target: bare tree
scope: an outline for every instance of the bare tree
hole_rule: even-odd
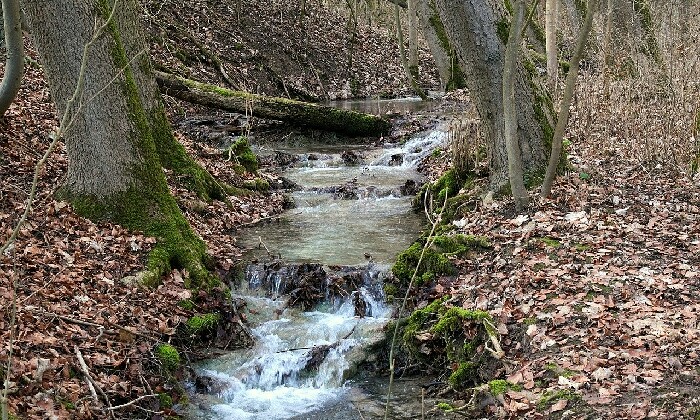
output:
[[[409,43],[408,66],[414,78],[418,79],[418,67],[419,63],[418,58],[418,28],[417,9],[416,4],[418,0],[407,0],[408,25]]]
[[[410,65],[407,59],[404,44],[404,40],[400,17],[400,9],[399,5],[395,5],[395,20],[397,32],[397,40],[399,47],[400,59],[406,73],[409,82],[414,92],[421,97],[422,100],[428,100],[428,96],[418,84],[415,75],[411,70]]]
[[[14,100],[20,88],[24,70],[24,52],[21,23],[21,16],[19,0],[2,0],[2,6],[5,42],[7,53],[5,72],[0,88],[0,117],[4,114]]]
[[[553,91],[556,87],[558,72],[558,59],[557,34],[559,7],[559,0],[546,0],[545,21],[547,73],[550,87]]]
[[[598,0],[589,0],[587,8],[586,17],[578,36],[576,48],[570,63],[570,67],[566,80],[566,84],[557,122],[552,142],[552,148],[548,166],[544,181],[541,190],[541,197],[546,197],[550,194],[553,183],[561,157],[563,138],[568,120],[571,102],[573,97],[580,61],[583,55],[588,38],[592,25],[593,18],[597,5]]]

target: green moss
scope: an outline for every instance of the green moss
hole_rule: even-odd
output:
[[[591,247],[590,245],[581,243],[577,243],[575,244],[574,245],[574,249],[579,252],[584,252],[590,249]]]
[[[514,384],[502,379],[498,379],[489,382],[488,384],[490,392],[495,396],[501,395],[510,390],[520,391],[522,388],[520,385]]]
[[[632,0],[633,7],[634,9],[640,17],[641,25],[645,33],[645,44],[642,51],[648,56],[652,58],[657,62],[661,62],[661,56],[655,34],[652,14],[646,0]]]
[[[216,327],[216,326],[220,320],[220,315],[215,313],[210,314],[196,315],[187,320],[186,324],[190,332],[190,333],[198,335],[211,330]]]
[[[496,29],[497,35],[504,45],[507,44],[509,36],[510,28],[510,23],[508,19],[504,16],[496,22]]]
[[[435,31],[441,47],[446,54],[450,59],[450,80],[447,81],[446,86],[447,91],[466,87],[466,80],[462,71],[459,65],[459,61],[455,50],[451,44],[450,40],[446,33],[445,28],[433,2],[429,2],[430,11],[429,22]]]
[[[448,413],[454,411],[454,407],[448,403],[444,402],[439,402],[436,406],[437,406],[437,408],[443,411]]]
[[[555,362],[550,362],[545,365],[545,370],[553,373],[557,377],[561,376],[566,378],[570,378],[577,374],[578,372],[568,369],[561,368]]]
[[[471,250],[487,248],[491,246],[485,238],[458,234],[456,235],[438,235],[433,237],[432,245],[425,250],[420,267],[417,266],[426,240],[422,239],[413,244],[407,249],[398,255],[395,263],[392,268],[392,272],[402,285],[407,286],[416,271],[416,284],[420,285],[430,282],[438,276],[456,274],[456,269],[449,256],[462,255]]]
[[[167,408],[171,408],[173,405],[173,401],[171,396],[165,393],[159,393],[158,396],[161,410],[162,409]]]
[[[526,325],[535,325],[537,322],[537,318],[533,317],[528,317],[530,318],[525,318],[521,321]]]
[[[471,362],[464,362],[459,364],[457,369],[450,375],[448,379],[448,383],[455,389],[460,390],[466,388],[474,379],[477,375],[476,371],[477,367],[475,363]]]
[[[196,307],[195,303],[190,299],[184,299],[179,301],[177,305],[182,308],[186,310],[194,310]]]
[[[270,186],[268,181],[262,178],[257,178],[250,180],[245,180],[243,183],[243,187],[250,190],[254,191],[258,191],[262,192],[269,191]]]
[[[395,285],[394,285],[390,283],[385,283],[383,287],[383,289],[384,293],[388,300],[391,296],[393,298],[397,293],[398,291]]]
[[[176,348],[171,345],[167,344],[159,344],[155,350],[155,354],[164,369],[171,372],[176,370],[180,365],[181,360],[178,352]]]
[[[560,390],[556,392],[546,391],[537,403],[537,410],[542,411],[548,408],[557,401],[564,399],[565,400],[577,400],[581,399],[581,396],[567,389],[568,390]]]
[[[439,335],[443,335],[461,330],[464,326],[464,321],[481,323],[484,320],[492,320],[490,315],[486,312],[482,311],[471,311],[456,307],[454,307],[449,309],[444,313],[436,324],[431,328],[431,332]]]
[[[238,139],[229,147],[227,152],[230,159],[235,158],[235,163],[241,165],[247,172],[256,173],[259,167],[259,164],[256,156],[251,149],[247,137],[243,136]]]
[[[554,248],[558,248],[561,246],[561,242],[558,240],[548,237],[540,237],[542,238],[538,238],[538,240],[547,246]]]
[[[415,243],[397,257],[397,261],[392,268],[392,272],[397,279],[406,287],[416,271],[417,285],[423,284],[427,280],[433,279],[439,275],[452,275],[456,274],[456,269],[449,259],[442,253],[440,253],[429,247],[425,252],[420,267],[417,267],[423,247],[423,245],[420,241]]]

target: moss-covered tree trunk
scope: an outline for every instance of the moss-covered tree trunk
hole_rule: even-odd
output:
[[[169,191],[162,168],[163,164],[178,169],[196,168],[205,195],[222,195],[212,178],[189,158],[173,137],[159,98],[137,13],[138,9],[135,0],[120,0],[106,32],[97,40],[89,51],[80,109],[67,109],[68,101],[76,87],[84,45],[92,38],[96,20],[101,26],[110,14],[113,3],[106,0],[26,0],[25,10],[31,26],[34,43],[38,50],[59,114],[69,113],[73,120],[64,137],[69,163],[62,195],[72,203],[76,212],[95,220],[110,220],[157,237],[159,243],[152,252],[148,265],[148,280],[157,280],[159,275],[173,266],[188,268],[193,280],[200,281],[210,278],[202,263],[205,252],[204,243],[194,234]]]
[[[449,37],[457,51],[470,95],[476,106],[483,124],[485,137],[488,145],[492,187],[499,188],[508,182],[508,162],[505,143],[502,86],[506,40],[510,23],[509,16],[502,0],[471,1],[467,0],[435,0],[439,14]],[[518,61],[515,77],[515,90],[517,121],[517,134],[527,183],[542,175],[553,131],[551,96],[539,79],[535,68],[525,52],[523,59]]]
[[[445,31],[444,26],[436,9],[434,0],[417,0],[416,6],[422,33],[427,42],[429,48],[434,59],[442,84],[442,88],[446,91],[465,87],[465,83],[463,74],[460,68],[456,53]]]

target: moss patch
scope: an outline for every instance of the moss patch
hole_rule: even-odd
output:
[[[416,271],[416,284],[420,285],[431,281],[439,276],[456,274],[456,269],[449,257],[453,256],[462,255],[473,249],[483,249],[489,246],[488,241],[484,238],[458,234],[459,235],[441,235],[433,237],[433,244],[426,249],[420,267],[418,263],[425,244],[425,239],[421,239],[413,244],[398,256],[396,262],[392,268],[392,272],[402,286],[407,286]]]
[[[410,354],[419,361],[441,368],[445,366],[453,366],[448,381],[453,388],[460,390],[480,382],[483,375],[488,369],[482,369],[490,356],[483,350],[484,344],[489,338],[489,334],[497,334],[485,325],[491,324],[493,320],[487,312],[481,311],[472,311],[448,305],[446,297],[434,301],[422,309],[415,310],[405,321],[402,331],[403,342]]]
[[[159,344],[155,349],[155,354],[157,358],[160,362],[163,368],[167,371],[171,372],[177,370],[180,365],[181,361],[179,353],[176,348],[171,345],[167,344]]]
[[[236,140],[228,149],[226,153],[229,159],[233,161],[237,165],[241,167],[242,171],[246,171],[250,173],[256,173],[259,167],[259,164],[256,156],[251,149],[247,137],[243,136]]]
[[[186,324],[190,333],[192,334],[199,335],[210,331],[215,328],[220,320],[220,315],[215,313],[210,314],[196,315],[187,320]]]

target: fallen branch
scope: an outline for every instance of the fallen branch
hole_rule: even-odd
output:
[[[116,406],[109,407],[108,410],[112,411],[117,410],[131,406],[140,401],[144,399],[154,397],[158,397],[158,395],[156,394],[151,394],[147,395],[144,395],[137,398],[127,403]]]
[[[344,110],[328,106],[308,103],[282,98],[271,97],[232,90],[180,77],[173,74],[154,71],[161,93],[192,103],[244,114],[252,112],[256,117],[282,121],[299,127],[337,132],[352,136],[368,136],[381,135],[387,133],[391,127],[387,121],[377,116],[348,110]]]

